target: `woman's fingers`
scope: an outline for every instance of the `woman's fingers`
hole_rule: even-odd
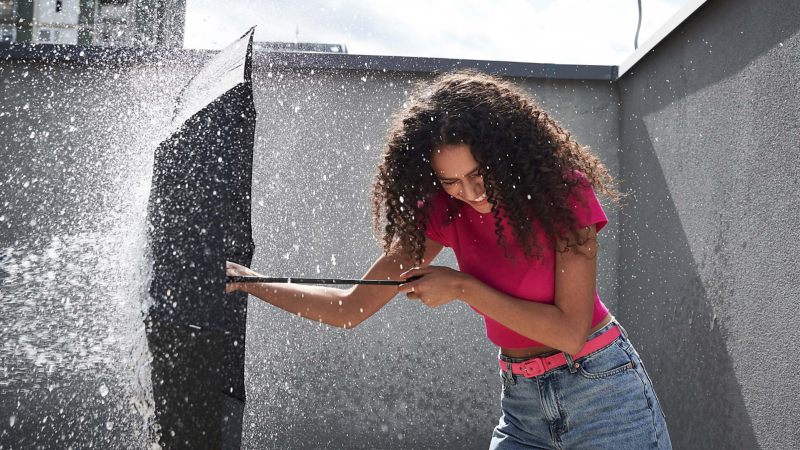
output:
[[[417,300],[422,301],[420,302],[427,306],[433,308],[436,306],[432,301],[433,300],[429,298],[424,296],[417,292],[407,292],[406,295],[408,299]]]
[[[247,267],[238,264],[230,261],[226,261],[226,276],[259,276],[258,274]]]
[[[226,261],[226,276],[248,276],[252,271],[245,267],[230,261]],[[226,287],[225,292],[228,293],[238,290],[242,287],[242,283],[226,283]]]

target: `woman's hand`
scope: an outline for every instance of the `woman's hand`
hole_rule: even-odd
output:
[[[472,276],[443,266],[428,266],[424,268],[412,268],[399,276],[403,279],[415,276],[424,276],[421,279],[398,286],[398,293],[406,292],[409,299],[419,299],[427,306],[434,308],[456,299],[464,292],[465,281]]]
[[[261,276],[261,275],[244,266],[228,261],[226,261],[226,276]],[[226,283],[226,293],[228,293],[237,290],[242,290],[246,283]]]

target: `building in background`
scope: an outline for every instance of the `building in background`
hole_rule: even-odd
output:
[[[22,42],[111,46],[148,46],[183,47],[186,4],[185,0],[0,0],[0,39],[4,42]]]
[[[12,0],[0,0],[0,42],[12,42],[16,40],[15,11],[15,2]]]
[[[0,42],[24,42],[58,44],[109,46],[154,46],[183,48],[186,11],[186,0],[0,0]],[[284,42],[254,42],[254,50],[306,52],[348,53],[346,45],[340,44]]]

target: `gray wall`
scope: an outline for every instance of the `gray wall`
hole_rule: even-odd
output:
[[[800,437],[800,379],[796,371],[800,317],[797,300],[800,245],[796,231],[800,201],[797,196],[800,141],[798,106],[800,99],[800,5],[796,1],[752,2],[739,0],[708,3],[620,79],[620,170],[625,176],[624,187],[636,191],[629,208],[623,209],[620,239],[620,317],[644,359],[665,412],[675,449],[797,448]]]
[[[0,373],[0,444],[63,446],[58,437],[77,430],[67,442],[100,442],[107,448],[131,442],[147,443],[147,419],[152,410],[146,390],[147,366],[142,354],[143,327],[138,323],[143,275],[140,261],[153,151],[170,116],[172,99],[202,58],[175,65],[2,61],[0,183],[0,251],[13,247],[14,278],[1,286],[0,355],[4,367],[15,367]],[[459,301],[433,311],[400,296],[355,330],[341,330],[299,318],[251,297],[246,362],[247,401],[243,448],[485,448],[499,416],[500,381],[496,363],[497,349],[485,337],[482,318]],[[257,247],[253,267],[261,273],[284,276],[317,276],[346,278],[360,278],[382,253],[372,234],[368,195],[390,114],[402,103],[409,82],[431,75],[396,72],[293,69],[271,70],[267,61],[254,69],[256,107],[259,115],[256,139],[253,196],[253,227]],[[590,145],[616,175],[618,136],[617,91],[610,82],[548,79],[514,79],[535,94],[540,104],[586,145]],[[618,218],[612,208],[606,209],[611,224],[600,234],[599,295],[614,313],[617,309]],[[452,251],[446,248],[433,263],[458,268]]]
[[[246,380],[247,394],[245,448],[486,448],[500,415],[499,398],[501,385],[496,362],[497,350],[486,337],[482,319],[463,303],[454,302],[432,311],[402,295],[354,330],[337,329],[289,314],[252,297],[249,305]],[[421,74],[345,71],[273,70],[263,67],[254,70],[258,118],[253,191],[254,270],[269,276],[319,276],[360,279],[382,253],[371,232],[369,193],[389,115],[402,104],[405,91]],[[592,146],[616,176],[617,130],[617,103],[615,87],[606,81],[515,80],[536,95],[540,105],[575,134],[582,144]],[[616,310],[617,215],[608,208],[610,223],[601,234],[598,293],[612,310]],[[453,251],[447,248],[432,263],[458,268]]]

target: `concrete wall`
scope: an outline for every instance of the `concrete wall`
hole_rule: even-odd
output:
[[[58,439],[83,425],[66,441],[102,443],[105,449],[135,441],[146,444],[147,398],[140,385],[147,377],[140,353],[141,324],[137,324],[141,277],[136,271],[154,148],[171,113],[171,100],[197,64],[160,65],[1,61],[0,127],[0,251],[13,247],[14,280],[2,286],[0,332],[2,366],[17,368],[0,373],[0,445],[63,445]],[[500,381],[496,364],[497,350],[485,336],[481,317],[459,301],[433,311],[400,296],[355,330],[341,330],[305,320],[251,297],[247,344],[244,448],[485,448],[499,416]],[[372,235],[368,195],[389,115],[401,104],[410,81],[431,76],[398,72],[270,69],[268,62],[253,69],[258,115],[253,189],[254,269],[269,275],[360,278],[382,253]],[[535,94],[540,104],[617,173],[618,121],[616,88],[610,82],[543,79],[515,80]],[[612,208],[606,209],[611,223],[600,235],[599,296],[616,314],[618,217]],[[458,268],[453,252],[447,248],[433,263]]]
[[[244,448],[486,448],[500,415],[499,399],[501,384],[496,361],[497,349],[485,336],[483,321],[466,304],[454,302],[432,311],[402,295],[354,330],[337,329],[289,314],[252,297],[249,307],[246,374],[247,396]],[[263,66],[253,70],[258,114],[253,193],[254,270],[270,276],[361,278],[382,253],[371,233],[369,192],[390,114],[402,104],[405,90],[422,76],[396,72],[273,70]],[[574,133],[582,144],[592,146],[616,175],[617,167],[617,93],[612,83],[531,79],[517,81],[536,95],[541,106]],[[611,222],[601,234],[598,293],[614,312],[617,308],[616,296],[618,220],[613,208],[606,209]],[[432,263],[458,268],[453,251],[447,248]]]
[[[800,310],[797,305],[800,245],[796,229],[800,206],[797,194],[800,139],[798,106],[800,99],[800,6],[796,1],[753,2],[735,0],[708,3],[620,79],[620,170],[626,181],[623,186],[636,191],[629,208],[623,209],[620,242],[620,318],[642,354],[663,407],[675,449],[797,448],[800,438],[800,378],[797,369]]]

